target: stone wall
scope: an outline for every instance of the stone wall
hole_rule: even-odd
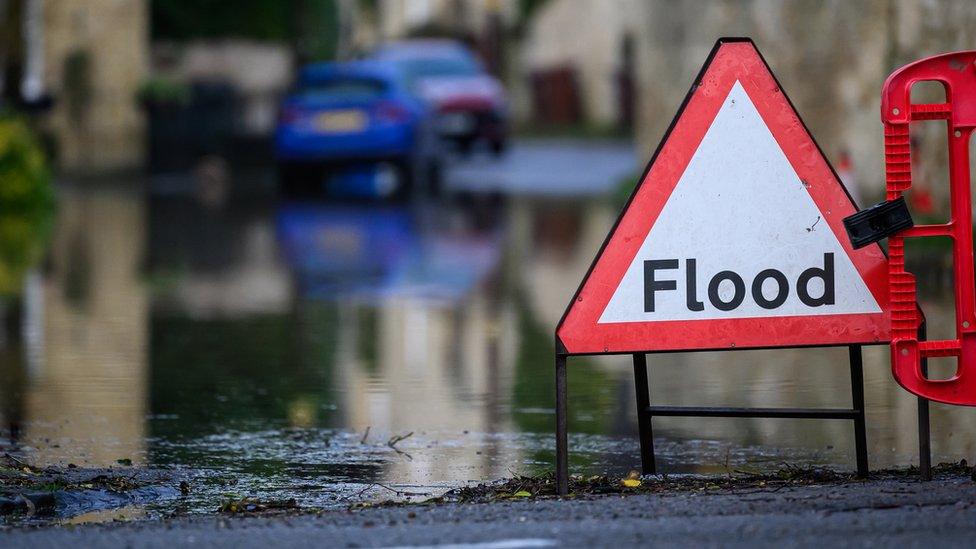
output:
[[[640,5],[643,30],[638,40],[638,137],[640,156],[649,159],[716,39],[722,36],[749,36],[753,38],[824,151],[835,165],[842,151],[849,151],[856,180],[860,182],[862,201],[869,204],[880,198],[883,191],[882,138],[879,111],[881,85],[888,74],[909,61],[942,52],[976,47],[976,3],[965,0],[865,0],[854,2],[843,0],[703,0],[692,2],[658,0]],[[920,139],[932,142],[924,162],[931,165],[933,192],[938,200],[947,196],[946,186],[940,183],[945,162],[944,128],[919,128]]]
[[[380,40],[393,40],[403,38],[417,29],[431,26],[443,28],[450,28],[463,33],[469,33],[476,36],[485,31],[491,14],[497,14],[506,25],[511,24],[518,12],[517,0],[382,0],[377,4],[378,10],[379,35]]]
[[[60,168],[67,171],[87,173],[135,168],[141,165],[144,153],[144,120],[136,100],[137,91],[146,78],[149,39],[148,0],[49,0],[44,3],[44,85],[57,102],[44,123],[55,138]]]
[[[219,83],[231,85],[242,102],[241,122],[240,129],[245,134],[259,136],[270,135],[274,128],[279,99],[292,82],[295,62],[293,52],[286,44],[239,39],[209,40],[200,40],[181,43],[155,43],[152,48],[153,54],[152,71],[154,75],[185,83]]]
[[[521,79],[527,80],[533,71],[558,67],[571,67],[576,75],[580,93],[584,119],[587,123],[603,126],[615,124],[619,117],[619,103],[616,77],[622,66],[622,52],[624,36],[635,36],[642,32],[641,24],[647,4],[640,0],[549,0],[540,8],[531,21],[522,49]],[[525,118],[529,113],[519,113]]]

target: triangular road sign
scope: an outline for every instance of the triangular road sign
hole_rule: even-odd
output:
[[[841,220],[858,210],[751,40],[723,39],[718,41],[639,183],[557,328],[558,351],[565,354],[811,346],[888,342],[887,259],[878,245],[853,251]]]

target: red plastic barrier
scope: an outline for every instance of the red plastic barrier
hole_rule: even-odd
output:
[[[929,120],[946,120],[949,158],[949,176],[951,211],[949,222],[941,225],[922,225],[900,232],[889,238],[889,278],[892,321],[892,371],[897,382],[907,390],[930,400],[959,405],[976,405],[976,301],[974,297],[974,268],[970,182],[969,140],[976,124],[976,50],[934,56],[907,65],[888,76],[882,91],[881,116],[884,128],[887,200],[895,200],[912,185],[910,156],[911,150],[909,127],[912,121]],[[904,238],[947,236],[952,239],[955,285],[956,339],[933,341],[918,341],[918,330],[921,320],[916,303],[915,277],[905,270]],[[921,359],[931,357],[958,357],[957,373],[949,379],[935,380],[926,378],[921,371]],[[946,104],[911,104],[911,89],[914,83],[934,80],[945,86]]]

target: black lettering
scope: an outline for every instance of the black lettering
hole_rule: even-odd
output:
[[[759,306],[765,309],[775,309],[782,305],[788,297],[789,291],[789,283],[785,275],[777,269],[766,269],[757,274],[753,281],[751,290],[753,298]],[[771,278],[777,282],[777,292],[772,299],[767,300],[763,293],[762,288],[764,281]]]
[[[697,299],[697,280],[696,259],[686,259],[686,302],[687,308],[691,311],[704,311],[704,304]]]
[[[655,277],[655,270],[671,270],[679,268],[679,262],[676,258],[666,260],[644,260],[644,308],[645,312],[655,312],[655,297],[654,292],[661,290],[676,290],[676,281],[672,280],[658,281]]]
[[[744,299],[745,295],[745,286],[741,277],[735,272],[726,270],[718,273],[709,281],[708,292],[709,300],[713,306],[722,311],[729,311],[734,309],[740,305]],[[730,301],[724,303],[720,298],[718,292],[719,286],[724,280],[728,280],[733,283],[734,289],[733,295]]]
[[[835,301],[834,268],[834,260],[833,253],[824,253],[824,269],[812,267],[802,272],[797,281],[797,294],[802,303],[810,307],[815,307],[825,305],[833,305]],[[819,278],[823,280],[824,289],[823,295],[818,298],[812,297],[809,292],[809,282],[814,278]]]

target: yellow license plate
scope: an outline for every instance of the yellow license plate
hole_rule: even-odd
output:
[[[338,110],[320,113],[315,119],[315,128],[319,131],[325,133],[342,133],[362,131],[366,127],[367,121],[366,114],[360,110]]]

